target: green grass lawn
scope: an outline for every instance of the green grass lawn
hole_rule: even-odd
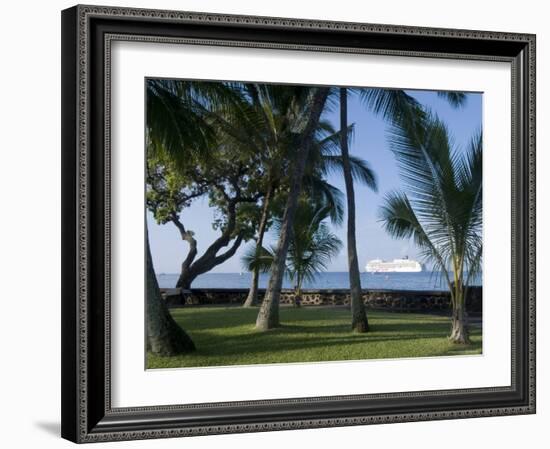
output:
[[[281,307],[280,316],[282,327],[265,332],[255,331],[254,326],[258,308],[245,309],[237,307],[198,307],[173,309],[171,313],[177,322],[190,334],[198,350],[191,354],[173,357],[163,357],[147,354],[147,368],[162,368],[237,365],[276,363],[328,361],[481,354],[481,329],[471,327],[472,344],[468,346],[459,346],[447,342],[450,326],[450,318],[431,315],[368,311],[371,332],[364,334],[355,334],[350,331],[350,313],[348,309],[335,307]]]

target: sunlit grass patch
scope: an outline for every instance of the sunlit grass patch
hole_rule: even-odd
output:
[[[481,328],[471,327],[471,345],[463,346],[450,343],[447,338],[450,328],[450,318],[433,315],[368,311],[371,331],[362,335],[350,331],[350,312],[346,308],[332,307],[281,307],[280,314],[282,327],[265,332],[259,332],[254,329],[258,308],[220,307],[175,308],[171,311],[174,318],[188,333],[196,344],[197,352],[173,357],[160,357],[148,353],[147,368],[165,368],[305,362],[446,356],[481,354]]]

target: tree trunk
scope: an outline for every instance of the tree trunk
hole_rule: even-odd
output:
[[[181,271],[176,286],[178,288],[189,289],[193,280],[199,275],[207,272],[228,259],[233,256],[243,240],[242,234],[238,234],[233,244],[228,250],[221,254],[217,254],[221,249],[229,244],[236,228],[237,204],[245,200],[241,197],[237,197],[230,200],[227,207],[228,219],[227,225],[222,233],[206,250],[202,256],[196,259],[197,253],[197,242],[193,237],[193,233],[185,229],[184,225],[179,220],[179,218],[175,213],[171,218],[172,223],[177,227],[183,240],[189,243],[189,251],[181,267]]]
[[[180,288],[186,290],[190,289],[192,281],[196,278],[196,276],[192,276],[187,272],[181,272],[180,275],[176,284],[176,288]]]
[[[171,356],[179,354],[191,352],[195,350],[195,346],[192,340],[181,327],[179,327],[170,314],[166,305],[162,299],[153,266],[148,239],[147,236],[147,284],[146,288],[147,300],[147,349],[153,353],[164,356]]]
[[[346,189],[347,205],[347,246],[350,287],[350,304],[352,315],[352,331],[362,333],[369,331],[369,325],[363,301],[356,244],[355,217],[355,202],[353,181],[349,159],[348,139],[347,100],[347,88],[340,88],[340,138],[344,176]]]
[[[189,243],[189,251],[187,256],[181,266],[180,276],[179,277],[176,286],[178,288],[189,289],[191,285],[192,280],[190,274],[190,268],[192,263],[196,257],[197,253],[197,242],[192,236],[190,232],[187,232],[187,237],[181,237]]]
[[[196,260],[189,267],[183,267],[176,285],[177,288],[189,289],[194,279],[198,276],[211,270],[216,266],[224,262],[235,254],[236,251],[239,247],[243,240],[243,236],[239,234],[231,247],[225,252],[219,255],[217,255],[210,250],[212,246],[207,250],[203,256]]]
[[[453,307],[452,318],[451,332],[449,339],[452,343],[459,344],[470,344],[469,334],[467,324],[467,314],[465,308],[465,302],[464,291],[461,285],[455,286],[455,295]]]
[[[285,271],[285,265],[292,228],[306,162],[313,140],[313,132],[317,127],[330,89],[322,87],[315,92],[309,117],[297,149],[288,197],[281,224],[279,239],[273,263],[271,267],[271,274],[268,285],[256,322],[256,329],[261,330],[267,330],[279,326],[279,303],[282,284]]]
[[[296,307],[301,307],[302,297],[301,280],[298,278],[295,288],[294,297],[294,306]]]
[[[271,185],[269,185],[264,202],[258,230],[258,237],[256,241],[256,258],[260,255],[268,219],[269,215],[269,211],[270,201],[273,189]],[[257,265],[253,270],[251,286],[247,297],[242,307],[250,307],[258,303],[259,268]]]

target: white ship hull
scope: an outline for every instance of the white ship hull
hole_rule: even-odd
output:
[[[418,262],[407,258],[405,259],[396,259],[392,261],[373,260],[368,262],[365,268],[366,272],[371,273],[405,273],[422,272],[422,265]]]

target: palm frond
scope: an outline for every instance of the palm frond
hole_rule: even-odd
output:
[[[446,100],[449,104],[455,108],[457,108],[465,105],[468,99],[467,94],[463,92],[453,91],[438,91],[437,94],[440,97]]]
[[[393,153],[396,157],[402,178],[414,204],[415,209],[420,221],[423,221],[435,243],[447,242],[450,246],[449,251],[456,251],[458,243],[456,239],[457,229],[461,224],[460,219],[461,215],[457,210],[463,202],[463,195],[457,185],[457,173],[460,160],[459,153],[452,146],[452,140],[444,123],[435,116],[428,114],[422,114],[413,119],[409,118],[392,127],[390,138]]]
[[[390,192],[385,197],[384,204],[380,209],[380,219],[385,230],[393,237],[399,239],[405,239],[412,238],[414,242],[420,250],[422,258],[426,262],[431,261],[436,269],[440,271],[445,275],[447,282],[450,282],[449,271],[449,261],[448,254],[444,247],[436,246],[430,237],[430,232],[423,227],[409,199],[406,194],[399,192]]]
[[[247,247],[241,259],[242,264],[244,269],[251,272],[257,269],[261,272],[265,273],[269,271],[273,262],[274,258],[274,252],[272,249],[268,249],[262,246],[258,249],[255,245],[251,245]]]
[[[325,207],[316,208],[310,204],[304,204],[297,212],[293,225],[293,235],[289,245],[288,258],[288,262],[289,272],[303,280],[313,281],[317,273],[327,269],[331,260],[341,249],[342,243],[335,235],[331,233],[329,228],[323,221],[328,218],[330,212],[329,208]]]
[[[331,126],[329,130],[319,130],[318,135],[319,135],[318,140],[313,146],[316,154],[321,155],[336,155],[340,154],[340,146],[341,130],[334,131]],[[355,125],[352,124],[347,127],[348,144],[351,145],[354,139]]]
[[[359,157],[350,155],[349,158],[351,172],[353,180],[365,185],[375,192],[379,191],[378,190],[376,173],[372,169],[367,161]],[[326,173],[336,172],[343,175],[343,159],[341,155],[327,155],[322,157],[323,163],[323,167]]]
[[[338,226],[342,224],[343,222],[345,212],[344,205],[344,194],[336,187],[329,183],[321,177],[309,174],[305,174],[303,180],[303,190],[309,197],[312,202],[317,204],[321,207],[326,207],[328,211],[328,215],[332,223]]]
[[[363,88],[359,89],[353,89],[352,92],[358,94],[362,102],[376,114],[381,115],[384,119],[393,123],[401,121],[403,117],[411,114],[420,108],[420,104],[411,96],[403,90],[397,89],[369,88]]]
[[[165,80],[147,80],[147,125],[148,151],[153,154],[165,151],[177,164],[184,164],[192,159],[205,157],[212,143],[215,139],[215,130],[205,124],[197,104],[193,99],[177,95],[173,86]]]

